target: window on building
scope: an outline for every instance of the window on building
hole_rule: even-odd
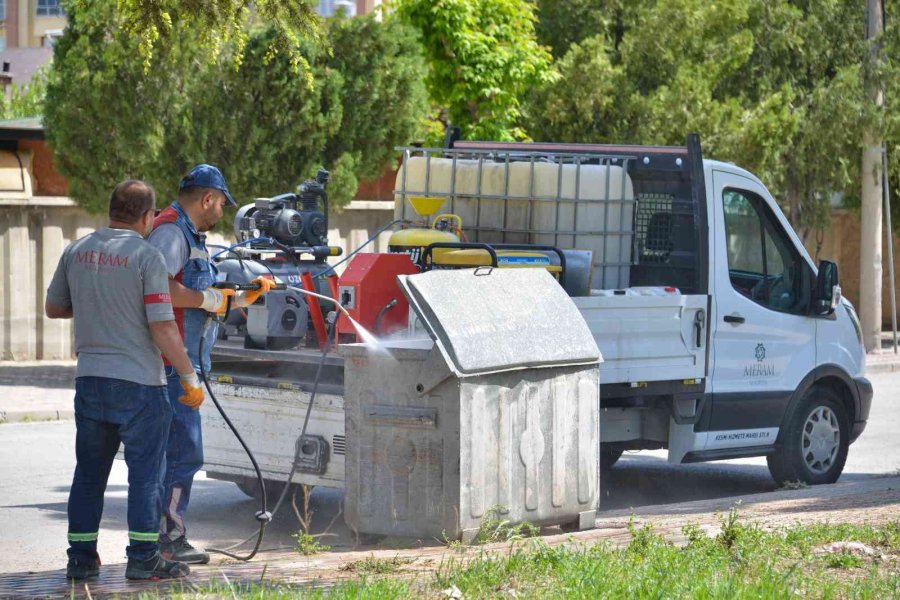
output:
[[[51,16],[56,17],[61,16],[65,16],[65,12],[61,6],[60,0],[37,0],[36,16]]]
[[[0,0],[0,21],[5,21],[6,19],[6,0]]]

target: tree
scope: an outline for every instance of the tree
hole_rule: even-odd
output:
[[[399,0],[395,5],[398,16],[419,31],[429,67],[426,83],[432,101],[442,112],[441,121],[460,127],[464,138],[509,140],[523,138],[525,133],[520,126],[520,99],[530,87],[554,81],[550,53],[536,42],[534,27],[534,6],[525,0]]]
[[[554,58],[558,59],[564,56],[571,46],[589,38],[602,36],[612,49],[616,49],[621,41],[625,24],[631,21],[633,13],[652,0],[536,0],[538,20],[535,27],[539,42],[551,49]]]
[[[333,207],[348,203],[355,193],[358,179],[377,173],[393,160],[393,146],[411,142],[427,111],[423,57],[412,32],[396,19],[388,18],[382,23],[369,16],[328,23],[323,43],[308,40],[299,48],[310,66],[309,79],[296,72],[290,56],[269,53],[278,31],[273,27],[251,30],[244,45],[230,41],[215,62],[204,61],[204,46],[189,34],[191,23],[173,23],[172,42],[155,50],[155,68],[147,72],[123,16],[112,3],[99,3],[91,8],[70,13],[69,26],[57,44],[45,111],[46,132],[61,172],[69,178],[71,195],[91,211],[103,210],[110,189],[125,176],[151,181],[163,199],[175,196],[178,179],[193,163],[208,162],[221,166],[234,196],[241,202],[292,190],[322,165],[334,173],[329,195]]]
[[[35,73],[30,82],[20,85],[13,86],[8,97],[0,94],[0,119],[12,119],[41,117],[47,82],[47,68],[41,68]]]
[[[153,68],[154,55],[159,50],[172,43],[177,36],[185,34],[192,36],[203,51],[197,57],[214,63],[221,49],[229,43],[236,44],[238,51],[231,56],[240,61],[242,49],[249,39],[247,25],[249,21],[260,21],[270,26],[275,33],[271,38],[268,53],[269,58],[280,53],[286,55],[295,71],[307,72],[310,66],[300,48],[306,40],[318,41],[320,21],[310,0],[156,0],[149,2],[143,0],[116,0],[122,27],[132,36],[138,39],[137,50],[143,58],[145,71]],[[96,3],[92,0],[63,0],[68,14],[90,12]]]
[[[794,225],[806,236],[826,221],[829,202],[835,193],[858,197],[859,145],[864,124],[878,118],[866,100],[861,83],[865,49],[860,39],[863,15],[859,3],[850,0],[804,1],[732,0],[726,3],[710,3],[699,0],[673,0],[651,3],[624,14],[623,33],[618,43],[601,34],[572,46],[558,64],[562,82],[536,90],[529,100],[529,133],[540,139],[591,142],[625,142],[655,144],[683,144],[687,131],[700,131],[706,155],[733,161],[759,174],[786,208]]]

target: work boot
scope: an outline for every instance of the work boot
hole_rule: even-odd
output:
[[[100,563],[99,557],[90,558],[82,556],[73,556],[69,558],[66,570],[66,575],[67,579],[80,580],[98,576]]]
[[[133,580],[154,580],[179,578],[187,576],[190,572],[189,567],[183,563],[168,560],[158,554],[148,559],[143,560],[131,558],[128,559],[125,575],[126,579]]]
[[[202,550],[194,547],[188,542],[184,536],[182,536],[170,542],[160,542],[160,553],[167,559],[181,562],[189,564],[207,564],[210,559],[209,554]]]

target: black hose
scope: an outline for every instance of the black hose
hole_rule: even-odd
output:
[[[374,332],[373,332],[376,336],[381,334],[381,326],[382,320],[386,312],[398,304],[398,300],[395,298],[388,303],[380,309],[376,317],[374,327]]]
[[[256,543],[252,551],[246,556],[237,555],[221,549],[207,548],[208,552],[221,554],[240,561],[249,561],[256,555],[262,542],[266,525],[272,520],[272,514],[267,511],[267,496],[263,476],[254,455],[218,401],[210,385],[204,362],[205,340],[209,322],[214,318],[210,316],[201,336],[199,347],[199,352],[201,376],[208,392],[218,411],[241,445],[249,458],[257,475],[261,490],[261,510],[254,515],[259,524],[259,529]]]
[[[274,507],[271,512],[267,511],[267,495],[265,482],[255,457],[229,418],[212,390],[204,367],[205,331],[200,340],[199,353],[202,379],[209,394],[221,416],[242,446],[250,460],[256,473],[261,493],[261,510],[257,512],[255,516],[260,525],[256,543],[252,551],[246,556],[239,556],[228,551],[250,540],[252,536],[225,549],[207,548],[207,552],[221,554],[240,561],[249,561],[258,553],[262,542],[266,525],[271,521],[286,498],[299,462],[299,454],[302,440],[305,435],[317,393],[323,367],[328,351],[328,342],[324,347],[317,368],[303,425],[295,447],[295,453],[291,470],[286,480],[280,495]],[[337,321],[332,326],[332,332],[336,331]],[[331,335],[326,336],[329,340]]]

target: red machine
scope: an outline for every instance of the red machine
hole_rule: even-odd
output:
[[[403,274],[414,274],[420,272],[408,254],[385,254],[363,253],[357,255],[339,278],[338,287],[338,300],[356,321],[376,336],[383,336],[407,328],[409,305],[396,283],[396,276]],[[356,338],[356,333],[352,324],[346,319],[338,319],[338,332],[342,342]]]

